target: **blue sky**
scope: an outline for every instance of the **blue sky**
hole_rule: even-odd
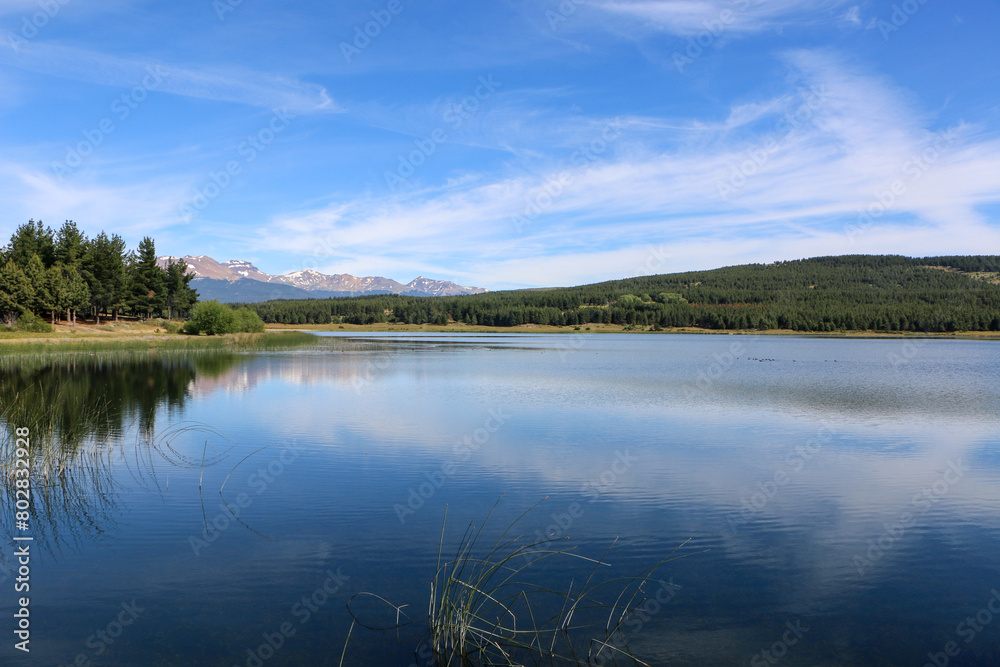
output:
[[[131,247],[151,234],[160,253],[249,260],[270,274],[306,269],[409,280],[419,275],[493,289],[574,284],[638,275],[843,253],[970,254],[1000,252],[1000,6],[995,0],[908,0],[904,2],[817,0],[594,0],[469,2],[380,0],[345,3],[238,0],[5,0],[0,6],[0,190],[5,206],[0,238],[31,217],[55,226],[72,218],[91,236],[102,230],[121,233]]]

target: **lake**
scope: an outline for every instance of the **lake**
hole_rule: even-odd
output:
[[[613,617],[618,631],[593,664],[633,664],[625,650],[653,665],[998,665],[1000,653],[1000,343],[990,341],[698,335],[325,334],[313,345],[275,351],[72,355],[0,359],[0,413],[7,431],[31,424],[34,503],[28,533],[15,527],[12,477],[5,476],[0,613],[5,619],[2,665],[340,665],[428,665],[428,600],[438,561],[452,561],[468,528],[483,531],[469,555],[483,559],[495,544],[526,548],[506,563],[533,598],[505,589],[510,615],[486,604],[470,625],[485,633],[534,628],[560,655],[596,653]],[[30,535],[30,655],[15,649],[15,535]],[[565,632],[543,633],[548,618],[559,627],[580,591],[588,591]],[[6,440],[4,460],[9,471],[13,439]]]

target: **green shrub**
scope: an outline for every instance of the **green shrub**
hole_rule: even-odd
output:
[[[183,328],[186,333],[197,335],[201,333],[208,335],[214,335],[243,332],[255,333],[264,331],[264,323],[255,312],[245,308],[235,310],[217,301],[207,301],[196,304],[192,311],[190,318]]]
[[[235,318],[234,319],[235,332],[259,333],[265,330],[264,323],[255,311],[245,308],[241,308],[234,311]]]
[[[209,335],[218,335],[232,332],[235,320],[235,312],[230,308],[216,301],[207,301],[196,304],[192,310],[191,316],[184,326],[185,332],[195,335],[202,333]]]
[[[17,330],[26,332],[45,333],[49,333],[53,331],[52,326],[29,311],[24,311],[19,317],[15,326]]]
[[[657,302],[664,304],[685,304],[689,302],[679,293],[666,292],[662,292],[657,295]]]

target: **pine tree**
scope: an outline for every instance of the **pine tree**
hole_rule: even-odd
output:
[[[98,236],[86,243],[82,271],[90,292],[90,305],[99,325],[101,313],[106,313],[113,308],[117,310],[125,300],[126,275],[124,251],[125,247],[124,240],[116,234],[110,238],[102,231]]]
[[[135,315],[144,314],[147,318],[154,314],[159,314],[164,310],[167,304],[167,274],[157,263],[154,240],[149,237],[144,237],[128,264],[129,292],[127,304]]]
[[[167,266],[166,273],[166,283],[167,297],[166,304],[168,312],[168,320],[175,316],[187,314],[198,300],[198,292],[189,286],[194,277],[194,273],[187,273],[187,266],[185,262],[181,261],[176,262],[170,261]]]
[[[82,262],[87,242],[85,235],[79,230],[75,222],[67,220],[57,233],[55,238],[54,253],[55,262],[68,267],[77,267]]]
[[[0,270],[0,310],[7,326],[12,326],[19,315],[24,309],[26,304],[30,303],[34,296],[30,283],[23,271],[13,260],[8,260]]]
[[[57,312],[67,309],[67,305],[69,298],[69,284],[65,277],[63,265],[57,264],[47,269],[45,273],[45,279],[46,289],[50,299],[48,304],[50,308],[50,320],[52,325],[57,324]]]
[[[11,238],[5,258],[12,260],[24,270],[33,255],[38,255],[45,269],[55,262],[55,248],[52,229],[43,226],[42,221],[31,220],[17,228]]]
[[[24,306],[37,313],[41,313],[52,310],[53,297],[49,290],[47,272],[40,257],[36,254],[31,256],[24,269],[24,273],[31,288],[32,296]]]
[[[67,318],[75,328],[76,322],[76,316],[79,309],[87,308],[90,302],[90,291],[87,283],[78,269],[67,269],[67,298],[66,302]]]

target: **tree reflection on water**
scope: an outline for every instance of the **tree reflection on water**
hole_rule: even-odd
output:
[[[197,376],[218,376],[233,367],[242,357],[236,353],[213,351],[184,353],[130,352],[11,355],[0,356],[0,493],[4,509],[0,530],[8,544],[15,532],[15,428],[30,429],[28,453],[31,485],[30,533],[40,549],[53,555],[84,540],[99,538],[121,513],[116,494],[128,481],[162,493],[163,489],[155,466],[194,467],[212,464],[221,459],[231,444],[225,436],[207,425],[181,421],[157,431],[157,416],[180,414]],[[196,433],[205,438],[204,455],[195,459],[178,451],[173,442]],[[9,564],[0,562],[3,570],[9,570]]]

